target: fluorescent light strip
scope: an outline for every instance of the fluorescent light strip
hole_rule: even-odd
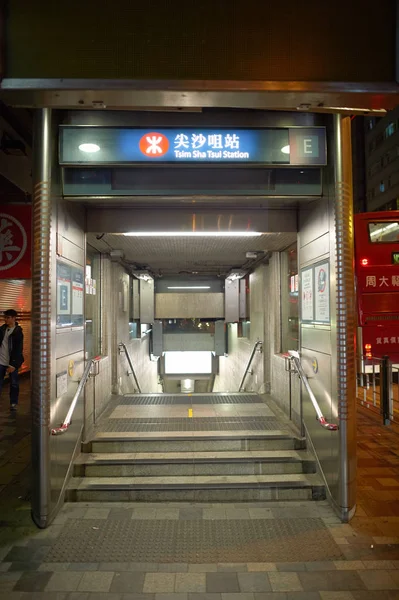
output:
[[[139,231],[135,232],[130,232],[124,233],[125,236],[140,237],[254,237],[263,235],[261,232],[245,231],[220,231],[198,232],[194,231],[188,232],[180,232],[182,231],[174,232],[148,232]]]
[[[167,290],[168,289],[172,290],[183,289],[210,289],[210,286],[168,286]]]
[[[397,222],[393,222],[393,223],[374,231],[371,234],[371,236],[375,236],[390,230],[398,227],[398,223]]]

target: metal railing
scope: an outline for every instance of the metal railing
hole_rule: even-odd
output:
[[[141,395],[141,388],[137,379],[137,378],[129,353],[125,344],[121,342],[118,346],[119,351],[120,355],[124,350],[131,372],[131,373],[127,373],[128,377],[131,374],[132,374],[138,391]]]
[[[381,358],[372,356],[361,356],[359,366],[356,382],[356,397],[362,406],[375,412],[381,414],[384,425],[388,425],[392,422],[398,422],[399,408],[399,365],[393,364],[387,355]]]
[[[334,431],[338,430],[338,425],[333,423],[328,423],[321,410],[314,394],[311,388],[307,377],[304,371],[300,360],[300,356],[298,352],[294,351],[288,351],[289,356],[285,357],[286,359],[286,371],[293,372],[291,365],[294,365],[294,370],[298,375],[302,382],[309,396],[316,413],[316,417],[321,426],[329,430]]]
[[[240,384],[238,391],[241,392],[243,388],[246,377],[251,372],[250,369],[253,359],[258,348],[259,348],[260,353],[262,348],[263,342],[258,340],[255,344],[253,348],[249,359]]]
[[[76,392],[74,396],[67,414],[62,424],[58,427],[51,429],[51,435],[59,435],[65,433],[68,429],[71,424],[72,420],[72,416],[77,404],[80,395],[83,390],[89,376],[93,363],[94,365],[94,360],[90,359],[87,363],[81,379],[78,385]]]

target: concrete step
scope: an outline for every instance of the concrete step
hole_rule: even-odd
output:
[[[74,467],[74,475],[78,477],[127,477],[164,476],[259,475],[292,473],[316,473],[316,464],[306,451],[282,450],[273,451],[208,452],[132,453],[115,453],[81,454],[76,461]]]
[[[286,431],[269,431],[260,433],[244,431],[218,431],[214,432],[206,431],[197,431],[193,433],[180,432],[116,433],[106,433],[100,432],[89,442],[83,444],[82,451],[86,453],[133,453],[137,452],[152,453],[185,452],[227,452],[267,450],[299,450],[305,448],[305,440],[294,436]]]
[[[66,492],[66,501],[132,501],[155,502],[186,501],[201,502],[246,502],[286,500],[325,500],[325,487],[317,474],[279,474],[281,475],[225,476],[142,477],[94,477],[72,478]]]

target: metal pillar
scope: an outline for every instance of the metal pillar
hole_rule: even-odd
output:
[[[51,373],[51,322],[52,318],[51,275],[51,238],[52,216],[51,185],[51,108],[36,109],[34,125],[33,166],[33,245],[32,268],[32,389],[31,393],[32,415],[32,468],[33,472],[32,493],[32,517],[36,525],[43,528],[47,525],[50,509],[49,445],[50,425]]]
[[[334,118],[335,156],[335,220],[336,264],[336,299],[337,315],[336,319],[337,351],[337,393],[340,440],[339,500],[344,520],[350,519],[355,508],[356,496],[356,362],[355,335],[356,331],[354,275],[354,251],[352,169],[351,150],[351,119],[337,114]]]

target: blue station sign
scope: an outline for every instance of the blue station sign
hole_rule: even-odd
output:
[[[210,164],[215,163],[295,166],[326,165],[326,133],[324,127],[268,128],[248,129],[226,128],[157,128],[151,129],[137,128],[61,126],[60,135],[60,165],[109,165],[170,163],[171,164],[183,163]]]

